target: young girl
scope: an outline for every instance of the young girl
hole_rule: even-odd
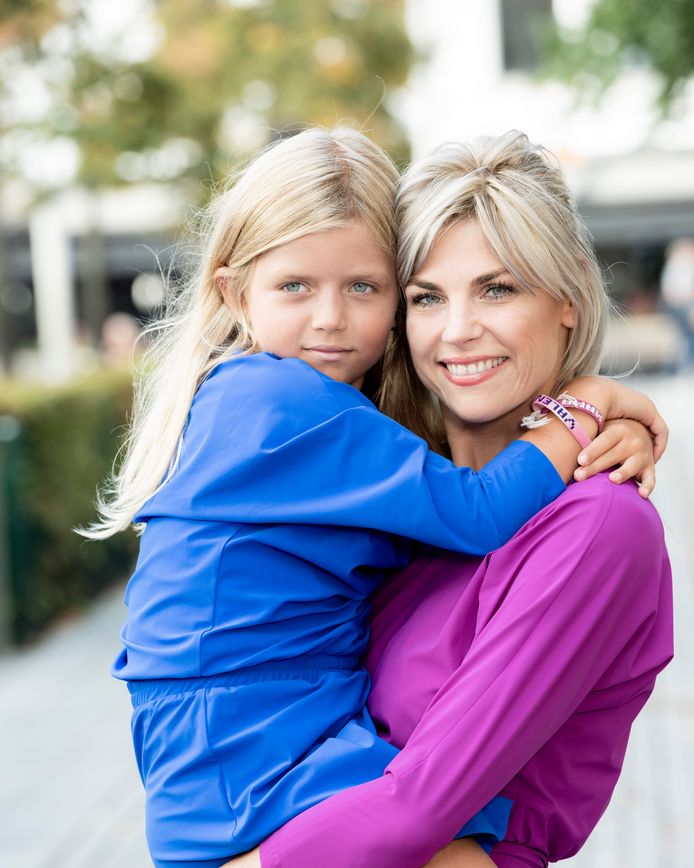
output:
[[[336,791],[379,776],[397,751],[377,736],[365,706],[370,680],[358,663],[367,639],[368,597],[386,571],[409,561],[411,540],[482,555],[507,541],[527,520],[562,491],[575,466],[578,446],[557,421],[517,441],[478,473],[454,466],[375,408],[359,389],[373,387],[397,310],[398,292],[393,270],[395,169],[384,153],[353,130],[309,130],[262,153],[214,206],[210,241],[199,272],[173,316],[162,324],[154,360],[139,391],[126,459],[90,535],[103,538],[135,522],[143,531],[139,560],[125,595],[129,611],[114,675],[128,682],[134,707],[132,729],[139,769],[147,792],[147,838],[156,866],[216,866],[256,845],[292,817]],[[608,381],[583,379],[575,392],[611,416],[631,415],[665,436],[650,401]],[[503,835],[508,803],[497,798],[465,827],[462,834]],[[581,413],[581,425],[593,436],[598,425]]]

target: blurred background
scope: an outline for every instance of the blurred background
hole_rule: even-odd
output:
[[[518,128],[553,151],[565,168],[594,240],[616,308],[607,343],[604,372],[623,375],[654,398],[673,429],[654,498],[666,525],[678,608],[676,661],[660,679],[654,697],[634,728],[625,770],[612,803],[590,841],[571,866],[688,867],[688,833],[694,813],[694,632],[694,494],[694,212],[694,4],[676,0],[486,0],[478,3],[426,0],[0,0],[0,867],[5,868],[81,868],[95,864],[141,868],[149,864],[143,838],[142,795],[129,744],[127,691],[107,675],[123,617],[122,588],[134,555],[133,537],[86,544],[70,530],[92,518],[94,489],[113,461],[130,402],[130,360],[137,334],[163,303],[166,281],[181,276],[195,254],[195,213],[242,158],[275,138],[292,134],[308,124],[354,123],[387,148],[401,166],[442,141]]]

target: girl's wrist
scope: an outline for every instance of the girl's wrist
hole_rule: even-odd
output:
[[[533,428],[541,426],[554,419],[558,420],[571,434],[583,450],[590,444],[599,431],[601,413],[588,402],[581,400],[574,400],[575,396],[569,396],[564,393],[557,399],[545,394],[539,394],[532,402],[532,413],[521,421],[521,427]]]
[[[599,409],[605,421],[613,417],[612,415],[614,407],[613,400],[615,383],[608,378],[595,376],[577,377],[567,385],[564,391],[574,397],[587,402]],[[581,424],[588,425],[587,414],[578,408],[574,408],[571,412],[580,413]],[[594,420],[590,420],[594,423],[590,425],[591,437],[596,436],[598,427]]]

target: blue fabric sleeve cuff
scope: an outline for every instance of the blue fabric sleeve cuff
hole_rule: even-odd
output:
[[[503,839],[506,833],[512,805],[512,800],[501,796],[497,796],[467,822],[456,836],[456,838],[473,837],[488,854],[493,847]]]

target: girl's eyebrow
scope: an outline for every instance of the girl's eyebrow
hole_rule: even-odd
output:
[[[390,276],[385,272],[374,269],[373,271],[359,271],[344,275],[342,278],[345,283],[368,282],[380,285],[394,282],[394,278]],[[311,283],[315,281],[315,277],[308,272],[304,273],[282,269],[277,269],[272,275],[272,281],[295,282],[304,282]]]

